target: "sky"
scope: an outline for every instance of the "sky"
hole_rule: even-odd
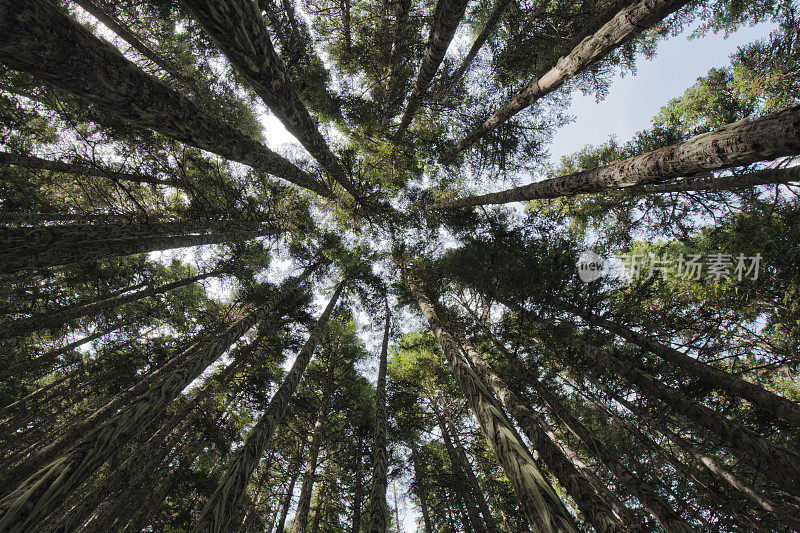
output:
[[[740,46],[767,36],[775,25],[765,23],[742,29],[725,39],[720,35],[711,34],[703,38],[687,39],[691,28],[679,35],[660,43],[656,57],[650,61],[640,58],[637,62],[637,72],[635,76],[615,77],[604,100],[598,103],[593,95],[574,94],[568,113],[576,117],[576,121],[562,128],[555,134],[551,147],[551,161],[554,165],[561,157],[575,152],[587,144],[600,144],[606,141],[612,133],[622,142],[629,140],[635,132],[648,128],[651,120],[668,101],[680,95],[711,68],[730,65],[729,56]]]

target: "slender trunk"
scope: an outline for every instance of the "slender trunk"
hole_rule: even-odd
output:
[[[309,453],[302,480],[300,493],[296,512],[292,528],[292,533],[306,533],[306,527],[310,506],[313,486],[314,484],[320,445],[323,431],[325,410],[324,406],[319,411],[312,433],[311,442],[309,448]]]
[[[266,25],[255,2],[248,0],[181,0],[233,65],[291,134],[295,136],[324,169],[352,195],[358,199],[358,192],[350,181],[341,163],[331,150],[287,76],[284,63],[274,50]]]
[[[448,47],[466,10],[467,0],[438,0],[435,9],[424,57],[413,89],[410,95],[398,129],[398,134],[402,135],[410,124],[414,115],[420,106],[436,73],[442,62]]]
[[[487,529],[483,519],[480,514],[476,499],[478,495],[473,493],[472,488],[468,482],[467,476],[465,472],[465,466],[461,461],[455,449],[449,429],[439,407],[434,394],[429,394],[429,401],[437,421],[452,468],[454,481],[454,488],[459,492],[472,528],[478,533],[485,533]]]
[[[455,450],[463,471],[466,475],[467,479],[472,490],[472,493],[483,518],[486,530],[490,533],[499,533],[498,528],[479,483],[471,464],[469,462],[465,451],[457,435],[455,430],[449,422],[445,421],[445,423],[449,428]]]
[[[414,476],[417,493],[419,499],[421,512],[423,516],[424,526],[425,533],[433,533],[432,525],[427,503],[427,480],[421,463],[417,446],[414,444],[411,449],[412,451],[411,455],[414,472]]]
[[[363,436],[359,440],[355,459],[354,478],[352,490],[354,495],[351,510],[352,517],[351,528],[351,533],[359,533],[361,524],[363,489],[364,482],[363,477],[363,445],[364,447]]]
[[[181,423],[185,421],[189,415],[200,403],[205,401],[220,386],[227,384],[233,377],[235,372],[249,357],[258,337],[251,344],[237,351],[233,362],[226,367],[219,375],[208,379],[201,390],[175,412],[147,441],[137,448],[88,496],[66,517],[61,526],[65,532],[78,530],[78,528],[109,494],[113,494],[116,487],[125,486],[128,491],[135,488],[130,482],[136,480],[135,472],[138,466],[144,463]]]
[[[166,59],[160,56],[141,41],[132,31],[90,0],[72,0],[79,6],[95,18],[122,39],[143,56],[151,61],[176,80],[186,80],[177,67]]]
[[[447,163],[458,153],[469,147],[482,137],[537,100],[559,88],[566,81],[601,60],[614,50],[648,28],[687,4],[689,0],[638,0],[618,13],[598,31],[584,39],[567,55],[560,58],[554,67],[542,76],[528,83],[510,100],[498,109],[478,127],[473,130],[442,158]]]
[[[375,434],[373,454],[373,464],[372,485],[370,495],[370,523],[368,529],[368,533],[386,533],[388,521],[388,508],[386,499],[388,458],[386,447],[387,416],[386,407],[386,382],[387,360],[391,318],[387,299],[384,333],[380,354],[379,367],[375,398],[376,405],[375,424]]]
[[[393,109],[398,99],[399,84],[396,79],[396,75],[400,64],[400,56],[403,43],[407,39],[408,22],[408,18],[411,8],[411,0],[397,0],[397,4],[395,10],[395,25],[386,77],[384,84],[384,88],[387,95],[387,113]]]
[[[544,423],[502,380],[477,352],[471,344],[460,338],[461,345],[476,372],[494,392],[511,415],[518,422],[520,427],[544,462],[575,501],[587,520],[598,531],[627,531],[626,527],[613,512],[608,503],[597,495],[591,485],[575,468],[562,452],[548,437],[544,429]],[[693,531],[688,526],[674,531]]]
[[[600,192],[610,189],[650,183],[666,179],[682,177],[795,155],[800,152],[800,106],[798,106],[752,120],[744,120],[724,126],[718,130],[697,136],[683,142],[599,167],[537,182],[508,190],[460,199],[435,205],[435,207],[446,208],[505,203]]]
[[[87,261],[126,256],[141,253],[204,245],[246,241],[258,237],[277,233],[272,229],[264,229],[259,231],[165,236],[155,235],[151,237],[142,236],[126,239],[90,242],[56,247],[49,247],[35,244],[16,246],[13,250],[0,254],[0,274],[6,274],[28,269],[61,266]]]
[[[29,155],[4,152],[0,152],[0,165],[12,165],[32,169],[46,170],[55,172],[72,174],[80,176],[88,176],[105,178],[113,180],[121,180],[154,185],[166,185],[174,187],[183,187],[175,181],[161,179],[139,173],[123,172],[97,165],[94,161],[75,160],[71,162],[53,161]]]
[[[800,494],[796,480],[800,478],[800,459],[795,452],[774,444],[737,422],[730,419],[687,397],[679,391],[662,383],[629,361],[625,361],[575,337],[561,333],[549,322],[536,319],[536,324],[544,328],[555,341],[568,347],[583,355],[596,364],[636,386],[645,396],[662,402],[667,406],[680,418],[721,438],[737,456],[762,469],[766,476],[792,494]]]
[[[512,3],[511,0],[496,0],[491,13],[480,33],[476,38],[467,54],[461,62],[443,88],[437,93],[436,98],[439,101],[443,101],[453,90],[459,83],[468,70],[480,50],[495,30],[499,24],[503,15],[508,7]],[[548,4],[541,0],[537,5],[533,12],[526,16],[530,18],[536,17]]]
[[[741,493],[761,511],[776,515],[781,520],[796,527],[800,527],[800,521],[793,512],[777,504],[755,490],[747,483],[731,472],[717,459],[699,450],[685,439],[681,437],[653,417],[648,415],[634,404],[605,387],[601,389],[618,403],[626,408],[638,418],[667,438],[709,471],[723,484],[727,485]]]
[[[509,351],[493,334],[489,328],[472,310],[467,307],[471,315],[484,330],[494,345],[511,365],[515,373],[524,378],[526,385],[532,387],[536,394],[554,415],[564,423],[571,433],[578,437],[586,449],[604,465],[631,494],[635,496],[667,531],[692,531],[691,527],[659,496],[657,492],[632,472],[581,422],[564,406],[562,402],[531,373],[517,356]]]
[[[125,304],[167,292],[180,287],[192,284],[198,281],[219,275],[220,271],[216,270],[158,286],[154,286],[138,291],[98,300],[88,303],[69,306],[50,312],[41,314],[0,325],[0,340],[23,336],[42,329],[56,329],[68,322],[89,316],[97,315],[117,308]]]
[[[140,70],[113,47],[61,12],[56,6],[45,0],[31,0],[24,2],[1,0],[0,5],[0,27],[5,28],[0,37],[0,60],[9,67],[27,73],[85,100],[137,126],[151,129],[171,138],[269,173],[324,196],[333,199],[332,193],[311,175],[214,115],[206,112],[183,96]]]
[[[54,349],[32,358],[25,362],[9,368],[0,370],[0,378],[4,379],[10,376],[15,376],[18,374],[23,374],[28,375],[36,373],[43,366],[49,366],[54,364],[60,356],[67,354],[89,342],[91,342],[130,325],[130,322],[123,322],[104,329],[99,330],[91,334],[69,343],[59,348]],[[31,393],[30,395],[0,409],[0,420],[10,410],[23,407],[25,403],[37,398],[41,395],[36,393]]]
[[[692,177],[674,181],[635,186],[628,189],[631,193],[645,195],[650,194],[699,191],[726,191],[765,185],[788,184],[800,181],[800,166],[784,168],[771,168],[720,177]]]
[[[573,519],[523,444],[518,438],[511,423],[497,406],[489,391],[461,357],[456,342],[441,327],[437,316],[428,298],[421,292],[418,281],[409,274],[406,267],[402,264],[404,279],[443,350],[455,379],[464,393],[487,439],[489,445],[500,462],[516,493],[532,527],[537,528],[541,523],[546,530],[573,532],[577,530]]]
[[[270,312],[290,291],[283,291],[280,296],[247,315],[212,340],[203,342],[177,365],[166,364],[159,368],[161,379],[149,381],[149,387],[119,409],[112,413],[85,433],[73,431],[80,424],[63,438],[42,450],[29,462],[37,468],[46,461],[50,461],[10,492],[0,503],[0,528],[10,533],[28,530],[57,507],[66,497],[99,468],[146,425],[163,411],[172,400],[253,326],[261,316]],[[292,290],[316,268],[317,263],[289,283]],[[26,465],[25,470],[32,470]]]
[[[298,354],[289,372],[271,400],[258,422],[250,432],[244,444],[230,463],[223,479],[203,510],[193,532],[222,532],[240,504],[249,480],[277,426],[284,418],[287,406],[293,395],[314,352],[320,336],[327,323],[330,316],[347,281],[346,278],[339,283],[325,309],[313,328],[305,344]]]
[[[624,325],[587,311],[567,301],[559,300],[555,304],[585,320],[589,324],[602,328],[634,344],[659,357],[669,364],[683,369],[688,375],[713,388],[725,391],[734,396],[746,399],[763,412],[780,418],[796,427],[800,425],[800,405],[743,379],[684,354],[673,348],[639,333]]]
[[[300,469],[302,464],[301,459],[304,441],[300,441],[294,458],[294,462],[290,467],[292,472],[281,504],[281,509],[280,516],[274,533],[284,533],[284,527],[288,514],[296,482],[300,474]]]

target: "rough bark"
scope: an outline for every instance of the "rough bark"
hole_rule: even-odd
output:
[[[162,445],[173,431],[179,426],[200,403],[205,401],[219,386],[227,384],[233,377],[235,372],[250,356],[254,346],[259,341],[258,337],[250,344],[237,351],[232,362],[217,375],[208,379],[202,389],[176,411],[148,440],[138,447],[90,494],[81,500],[80,504],[74,508],[59,526],[65,532],[78,530],[105,498],[114,493],[116,488],[123,487],[123,492],[135,490],[136,481],[140,478],[136,474],[137,468],[151,457],[158,447]]]
[[[60,440],[40,451],[30,462],[37,465],[50,461],[11,491],[0,503],[0,529],[9,533],[28,530],[62,503],[66,496],[78,487],[155,417],[161,413],[172,400],[253,326],[259,318],[271,311],[287,292],[250,313],[213,338],[197,344],[197,348],[179,359],[180,365],[161,365],[159,378],[150,381],[147,388],[117,410],[109,411],[108,404],[103,408],[112,413],[106,417],[99,417],[96,425],[86,433],[71,431]],[[291,288],[295,287],[319,264],[315,264],[290,283]]]
[[[398,134],[402,134],[410,124],[414,115],[420,106],[436,73],[442,62],[448,47],[453,37],[457,27],[464,15],[468,0],[438,0],[435,9],[424,57],[413,89],[410,95],[398,129]]]
[[[285,65],[274,49],[265,23],[255,2],[248,0],[182,0],[183,4],[187,7],[235,68],[244,77],[259,96],[287,129],[337,182],[343,186],[353,197],[358,198],[358,192],[350,181],[343,167],[322,136],[310,114],[287,76]]]
[[[800,105],[752,120],[745,120],[727,125],[717,130],[694,137],[689,140],[596,168],[566,175],[499,192],[465,198],[439,204],[435,207],[446,208],[505,203],[600,192],[610,189],[650,183],[672,178],[677,178],[789,156],[800,154]]]
[[[456,454],[469,483],[473,495],[484,521],[485,529],[490,533],[499,533],[498,527],[489,507],[485,496],[472,467],[468,460],[466,453],[457,435],[455,430],[449,422],[445,421],[449,428]]]
[[[763,412],[780,418],[796,427],[800,425],[800,405],[752,383],[689,356],[667,345],[663,344],[624,325],[585,310],[567,301],[559,299],[556,303],[564,309],[580,317],[588,323],[606,330],[638,346],[659,357],[669,364],[682,369],[688,375],[709,386],[747,400]]]
[[[288,514],[296,482],[300,474],[302,451],[305,443],[301,440],[298,444],[297,450],[293,460],[294,461],[290,467],[292,472],[281,503],[281,507],[280,516],[275,531],[277,533],[284,533],[284,527]]]
[[[524,402],[521,398],[511,391],[505,383],[483,359],[469,342],[461,339],[460,343],[475,371],[494,392],[511,415],[518,423],[523,432],[532,444],[534,449],[538,451],[542,460],[572,497],[588,521],[598,531],[627,531],[626,527],[613,512],[608,502],[601,499],[587,481],[549,438],[545,432],[544,423]],[[684,532],[692,529],[683,529]]]
[[[352,487],[353,499],[351,510],[352,519],[350,529],[351,533],[359,533],[361,528],[363,490],[364,486],[363,471],[363,455],[364,439],[360,436],[355,459],[354,478]]]
[[[659,183],[630,187],[629,192],[642,195],[679,192],[709,191],[714,192],[727,191],[766,185],[788,184],[800,182],[800,166],[784,168],[770,168],[720,177],[695,177]]]
[[[577,528],[573,519],[517,435],[512,425],[497,405],[490,392],[461,357],[457,345],[451,336],[443,330],[428,297],[420,290],[419,283],[403,264],[403,277],[444,352],[456,381],[462,390],[491,448],[500,462],[516,493],[532,527],[537,528],[541,524],[545,530],[576,532]]]
[[[662,434],[714,475],[722,484],[727,485],[744,495],[760,511],[776,515],[782,521],[795,527],[800,527],[800,520],[795,516],[793,511],[785,508],[754,489],[746,482],[727,469],[718,459],[699,450],[685,439],[674,432],[631,402],[603,386],[604,392],[627,409],[650,427]]]
[[[100,299],[89,303],[69,306],[47,313],[41,314],[0,325],[0,340],[23,336],[38,330],[58,328],[67,322],[89,316],[93,316],[116,308],[122,305],[167,292],[180,287],[192,284],[198,281],[219,275],[220,271],[212,271],[169,283],[150,287],[149,288],[112,297]]]
[[[175,187],[183,187],[175,181],[161,179],[144,174],[121,171],[98,165],[93,162],[78,159],[68,162],[49,160],[30,155],[0,152],[0,165],[10,165],[33,169],[72,174],[80,176],[88,176],[105,178],[113,180],[121,180],[154,185],[165,185]]]
[[[396,79],[396,75],[400,65],[400,56],[403,45],[403,41],[407,39],[408,22],[408,18],[411,8],[411,0],[398,0],[395,10],[395,25],[386,76],[384,83],[384,87],[387,95],[387,110],[393,109],[397,99],[400,85]]]
[[[32,374],[37,372],[41,367],[53,365],[58,359],[61,356],[71,352],[83,345],[98,339],[115,331],[130,325],[127,321],[106,328],[100,329],[92,333],[67,344],[59,348],[54,349],[32,358],[22,364],[6,369],[0,370],[0,379],[4,379],[10,376],[18,374]],[[0,419],[10,409],[15,409],[15,404],[11,404],[0,409]],[[26,402],[36,398],[31,395],[18,401],[20,406]]]
[[[305,344],[298,354],[291,368],[257,423],[250,432],[243,446],[237,451],[236,456],[232,459],[220,484],[202,511],[194,532],[222,532],[241,503],[247,484],[278,424],[282,421],[289,403],[312,357],[321,334],[331,314],[346,283],[346,279],[339,283],[325,309],[314,326]]]
[[[774,444],[737,422],[732,420],[689,398],[679,391],[662,383],[640,368],[575,337],[558,332],[550,322],[536,319],[535,323],[548,331],[555,341],[577,351],[599,366],[620,377],[636,387],[641,393],[650,398],[662,402],[679,418],[699,428],[707,430],[724,441],[738,457],[760,468],[769,479],[794,495],[800,494],[796,481],[800,476],[800,459],[795,452]]]
[[[122,39],[143,56],[151,61],[176,80],[185,81],[186,77],[181,73],[179,68],[167,59],[162,57],[150,48],[137,37],[131,30],[108,13],[99,6],[90,0],[74,0],[72,1],[95,18]]]
[[[463,502],[465,511],[473,530],[477,533],[486,533],[487,529],[483,519],[480,514],[476,499],[477,495],[473,493],[472,487],[469,484],[465,470],[465,466],[460,460],[454,446],[449,428],[445,421],[435,396],[432,393],[429,397],[429,401],[435,415],[452,468],[453,474],[454,487],[458,492]]]
[[[626,490],[640,501],[646,510],[668,531],[692,531],[692,527],[676,513],[669,504],[660,497],[656,491],[635,474],[607,448],[603,442],[599,439],[563,405],[561,401],[529,371],[516,355],[509,351],[493,334],[487,325],[472,310],[465,306],[477,323],[481,326],[497,349],[511,365],[515,372],[524,378],[526,384],[532,388],[537,396],[557,418],[561,420],[571,433],[577,437],[588,451],[602,463],[617,479]]]
[[[476,38],[467,54],[451,76],[444,87],[436,93],[436,99],[440,101],[445,99],[459,83],[468,70],[480,50],[495,30],[499,24],[503,15],[510,4],[512,0],[496,0],[491,13],[480,33]],[[531,18],[535,17],[547,4],[541,1],[535,10],[527,16]]]
[[[49,246],[36,243],[18,244],[13,249],[0,254],[0,273],[11,273],[28,269],[61,266],[87,261],[186,247],[244,241],[276,233],[273,229],[265,229],[255,231],[245,231],[182,235],[167,235],[139,236],[123,239],[113,239],[105,241],[91,241]]]
[[[388,506],[386,500],[388,459],[386,445],[387,440],[386,383],[387,360],[391,318],[387,300],[383,341],[381,346],[375,400],[376,404],[375,425],[375,434],[373,454],[373,469],[370,502],[370,522],[368,528],[368,533],[386,533],[388,521]]]
[[[498,109],[479,126],[473,130],[442,158],[443,162],[450,162],[456,154],[468,148],[485,135],[537,100],[555,90],[572,77],[601,60],[614,50],[648,28],[687,4],[689,0],[639,0],[622,10],[596,32],[583,40],[568,54],[560,58],[554,67],[539,78],[528,83],[510,100]]]
[[[424,528],[425,533],[432,533],[433,529],[427,503],[427,481],[419,455],[419,451],[415,443],[410,450],[412,450],[411,457],[413,463],[415,484],[418,498],[419,499],[421,512],[423,516]]]
[[[320,408],[312,433],[311,442],[309,446],[309,453],[302,479],[300,494],[291,532],[294,533],[306,533],[306,527],[311,501],[312,491],[315,480],[315,475],[324,424],[325,408]]]
[[[185,97],[140,70],[108,43],[98,38],[46,0],[32,0],[25,2],[2,0],[0,4],[0,25],[5,29],[0,36],[0,60],[9,67],[27,73],[89,102],[137,126],[151,129],[171,138],[269,173],[331,199],[335,196],[311,175],[214,115],[205,112]]]

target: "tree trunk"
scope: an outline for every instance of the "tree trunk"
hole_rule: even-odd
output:
[[[359,440],[356,457],[356,464],[354,470],[354,480],[352,490],[354,496],[351,509],[352,518],[351,527],[351,533],[360,533],[361,524],[363,489],[364,482],[363,478],[363,449],[364,443],[362,436]]]
[[[76,160],[72,162],[51,161],[30,155],[0,152],[0,165],[12,165],[32,169],[38,169],[81,176],[86,176],[106,178],[112,180],[123,180],[138,183],[145,183],[153,185],[164,185],[182,188],[176,181],[164,180],[143,174],[127,172],[122,172],[112,169],[102,167],[91,161]]]
[[[720,177],[694,177],[673,181],[629,187],[629,192],[642,195],[678,192],[707,191],[716,192],[734,190],[758,186],[795,183],[800,181],[800,166],[784,168],[771,168]]]
[[[309,448],[309,453],[302,480],[301,491],[299,496],[297,508],[292,528],[292,533],[306,533],[306,528],[315,476],[324,423],[325,410],[323,406],[319,411],[312,433],[311,442]]]
[[[559,88],[566,81],[601,60],[614,50],[648,28],[687,4],[689,0],[638,0],[621,11],[594,34],[586,37],[567,55],[560,58],[555,66],[541,77],[528,83],[509,101],[497,110],[479,126],[472,131],[441,159],[448,163],[458,153],[469,147],[482,137],[537,100]]]
[[[479,378],[460,356],[457,344],[441,327],[437,316],[428,298],[422,293],[418,282],[407,270],[406,266],[402,264],[404,281],[410,289],[446,356],[453,375],[461,388],[487,439],[488,443],[501,464],[513,487],[532,527],[537,528],[541,524],[548,530],[577,532],[573,518],[543,475],[523,443],[519,441],[512,425],[499,408]]]
[[[452,436],[452,440],[456,454],[472,490],[472,493],[483,518],[486,530],[490,533],[499,533],[497,525],[486,500],[485,496],[472,467],[468,460],[466,453],[457,435],[456,431],[449,422],[445,421],[445,424],[449,427],[449,431]]]
[[[388,521],[388,507],[386,499],[388,458],[386,447],[387,416],[386,407],[386,381],[388,346],[390,331],[390,313],[387,299],[384,333],[380,354],[378,374],[375,397],[376,406],[375,423],[375,434],[373,454],[373,466],[372,483],[370,495],[370,521],[368,529],[368,533],[386,533]]]
[[[467,308],[471,315],[484,330],[494,345],[511,365],[515,372],[525,380],[526,385],[532,387],[535,393],[554,415],[563,422],[570,432],[580,439],[585,448],[605,466],[616,478],[622,486],[639,500],[647,511],[651,513],[666,531],[692,531],[691,527],[654,490],[632,472],[581,422],[529,371],[516,355],[510,352],[493,334],[487,325],[471,309]]]
[[[347,280],[346,278],[337,285],[333,295],[311,331],[308,339],[298,354],[291,368],[257,423],[250,432],[244,444],[237,452],[218,487],[203,510],[193,532],[222,532],[240,504],[249,480],[277,426],[283,419],[288,404],[291,399],[314,352],[320,335],[325,327],[343,289]]]
[[[298,447],[294,459],[295,462],[290,466],[292,472],[281,505],[280,517],[276,526],[275,533],[284,533],[284,527],[288,513],[290,507],[295,485],[300,473],[301,459],[304,442],[302,440],[298,443]]]
[[[406,37],[408,26],[408,18],[411,7],[411,0],[397,0],[395,15],[396,20],[386,77],[384,86],[387,96],[386,106],[388,111],[393,109],[398,99],[398,90],[399,84],[395,77],[400,64],[400,58],[401,48]]]
[[[260,317],[275,307],[289,291],[283,291],[279,297],[247,315],[212,340],[205,342],[181,359],[182,364],[173,369],[169,363],[159,368],[159,379],[149,380],[149,387],[119,409],[112,411],[86,433],[75,431],[75,427],[60,440],[41,450],[28,462],[36,466],[24,468],[28,471],[50,461],[9,493],[0,503],[0,528],[10,533],[28,530],[53,510],[74,490],[165,408],[178,394],[252,327]],[[289,284],[291,291],[317,267],[318,262]]]
[[[275,233],[275,229],[264,229],[259,231],[166,236],[155,235],[151,237],[142,236],[126,239],[80,243],[65,246],[51,247],[34,244],[16,246],[13,250],[0,254],[0,274],[7,274],[27,269],[60,266],[112,257],[121,257],[141,253],[228,242],[240,242]]]
[[[774,514],[781,520],[796,527],[800,527],[800,521],[791,510],[786,509],[756,491],[752,487],[730,471],[717,459],[699,450],[685,439],[681,437],[631,402],[623,398],[606,387],[602,387],[603,391],[649,426],[663,435],[711,472],[721,483],[729,486],[742,494],[762,512]]]
[[[438,0],[435,9],[424,57],[413,89],[410,95],[398,129],[398,134],[402,135],[410,124],[416,111],[422,102],[435,75],[443,60],[448,47],[461,20],[466,10],[467,0]]]
[[[183,3],[210,36],[232,64],[291,134],[295,136],[324,169],[354,197],[358,199],[358,192],[348,178],[344,168],[329,147],[288,78],[283,62],[275,52],[264,21],[255,2],[248,0],[182,0]]]
[[[123,305],[156,295],[165,293],[176,288],[192,284],[198,281],[219,275],[220,271],[213,271],[158,286],[154,286],[138,291],[98,300],[84,304],[78,304],[66,307],[50,312],[41,314],[0,325],[0,340],[18,337],[43,329],[56,329],[68,322],[89,316],[97,315],[117,308]]]
[[[415,443],[410,450],[412,450],[411,457],[414,470],[414,474],[415,484],[417,488],[417,493],[420,503],[420,507],[424,523],[425,533],[433,533],[432,525],[427,503],[427,481],[419,456],[419,451]]]
[[[690,376],[710,387],[727,392],[734,396],[746,399],[763,412],[780,418],[796,427],[800,426],[800,405],[752,383],[684,354],[673,348],[650,338],[614,321],[587,311],[569,302],[558,299],[555,303],[567,311],[580,317],[588,323],[613,333],[657,356],[669,364],[682,369]]]
[[[800,459],[795,452],[774,444],[735,421],[731,420],[696,401],[691,400],[679,391],[662,383],[629,361],[624,361],[589,344],[575,337],[558,332],[551,323],[537,319],[536,324],[547,330],[555,341],[577,351],[602,368],[636,386],[645,396],[662,402],[671,409],[676,416],[698,427],[709,431],[723,440],[737,456],[763,470],[769,478],[792,494],[800,495],[800,489],[795,481],[800,478]]]
[[[435,207],[449,208],[514,202],[600,192],[610,189],[650,183],[671,178],[683,177],[715,170],[730,168],[800,153],[800,105],[752,120],[745,120],[727,125],[715,131],[700,135],[683,142],[599,167],[537,182],[508,190],[460,199],[435,205]]]
[[[95,36],[46,0],[30,0],[26,2],[2,0],[0,4],[0,26],[5,29],[0,36],[0,60],[9,67],[30,74],[91,103],[103,110],[117,115],[131,124],[153,130],[171,138],[269,173],[331,199],[333,194],[309,174],[216,116],[205,112],[182,95],[141,71],[113,47]]]
[[[251,344],[237,351],[233,361],[218,375],[208,379],[201,390],[176,411],[147,441],[137,448],[104,480],[102,484],[87,497],[83,499],[78,507],[71,512],[61,525],[65,532],[78,530],[91,513],[109,494],[113,494],[118,487],[125,486],[124,490],[131,490],[135,488],[130,482],[136,480],[135,472],[138,466],[144,463],[181,423],[185,421],[189,415],[201,402],[205,401],[218,386],[227,384],[233,377],[236,370],[248,359],[252,352],[252,348],[259,339],[255,338]]]
[[[57,361],[59,356],[69,353],[81,346],[130,325],[130,322],[124,322],[95,332],[58,348],[51,350],[13,367],[0,371],[0,378],[3,379],[19,374],[31,374],[37,371],[38,368],[44,365],[52,365]],[[9,410],[16,409],[23,406],[27,402],[35,399],[39,396],[37,391],[19,400],[0,409],[0,421]]]
[[[436,99],[440,101],[444,100],[453,90],[459,83],[471,65],[480,50],[498,26],[503,15],[510,4],[512,0],[495,0],[494,6],[490,15],[480,33],[476,38],[467,54],[452,75],[445,85],[436,95]],[[536,17],[548,4],[541,0],[536,7],[527,17],[532,18]]]
[[[627,531],[626,527],[613,512],[608,503],[599,497],[585,478],[580,474],[557,446],[550,440],[545,432],[543,421],[515,394],[507,386],[477,352],[472,345],[460,338],[461,345],[476,372],[494,392],[511,415],[518,422],[520,427],[544,462],[575,501],[587,520],[598,531]],[[687,527],[676,531],[693,531]]]
[[[472,488],[469,483],[465,471],[465,466],[461,461],[456,452],[450,432],[439,407],[436,399],[434,393],[429,395],[429,400],[440,430],[446,450],[452,466],[454,482],[454,487],[459,493],[464,504],[465,510],[473,529],[478,533],[487,533],[487,528],[482,517],[481,517],[476,499],[478,495],[473,493]]]

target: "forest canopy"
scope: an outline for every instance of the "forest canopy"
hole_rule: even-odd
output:
[[[0,532],[74,532],[426,532],[790,532],[800,528],[800,14],[792,0],[0,0]],[[772,28],[696,80],[629,139],[611,138],[549,163],[554,135],[569,123],[572,95],[591,95],[601,106],[617,75],[635,75],[637,60],[659,61],[659,49],[668,39],[729,34],[756,25]]]

